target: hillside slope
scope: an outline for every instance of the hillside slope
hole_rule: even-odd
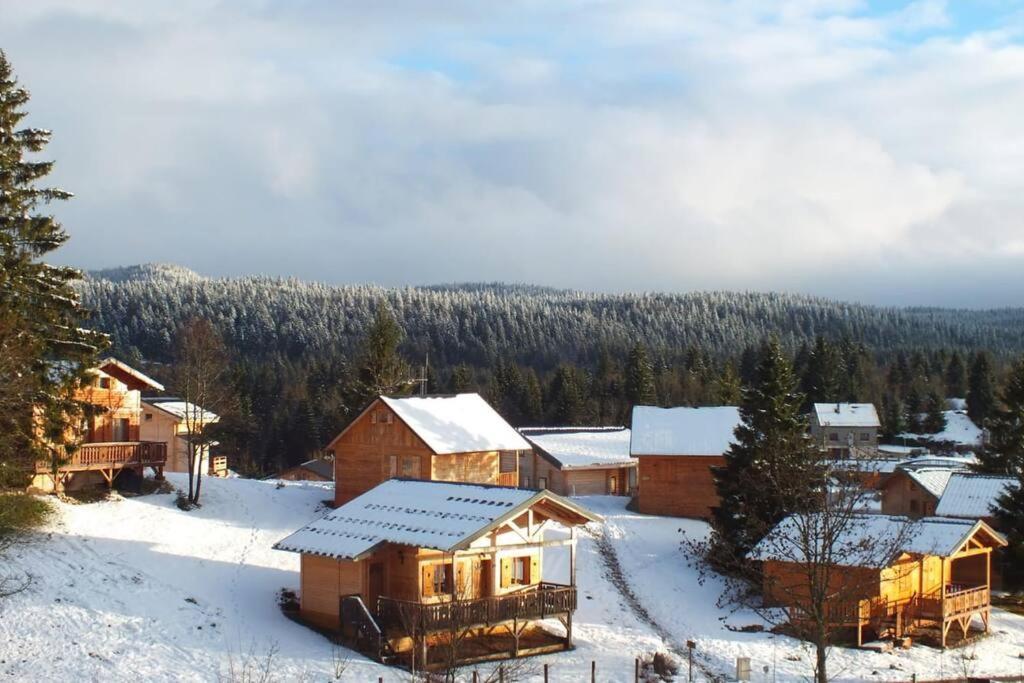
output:
[[[415,359],[428,352],[434,365],[447,366],[462,362],[489,367],[497,358],[511,358],[537,369],[548,369],[563,361],[589,363],[601,346],[620,353],[640,339],[668,359],[695,345],[715,355],[734,355],[774,333],[790,348],[819,334],[862,341],[871,349],[884,354],[903,348],[986,348],[1001,354],[1024,351],[1024,309],[976,310],[878,308],[798,295],[768,293],[702,292],[679,294],[600,294],[521,285],[469,284],[390,289],[372,285],[336,286],[262,277],[209,279],[175,266],[149,265],[97,271],[79,286],[85,304],[96,312],[92,325],[111,334],[117,351],[154,360],[168,360],[174,331],[183,320],[199,314],[217,323],[241,352],[256,356],[274,353],[292,357],[302,354],[350,350],[364,332],[379,302],[386,302],[406,331],[406,352]]]

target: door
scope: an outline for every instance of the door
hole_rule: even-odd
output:
[[[493,561],[490,559],[483,559],[475,566],[476,571],[474,591],[475,595],[479,597],[488,597],[492,595],[493,578]]]
[[[617,486],[618,479],[616,475],[612,475],[608,477],[607,490],[608,495],[618,495],[618,484]]]
[[[125,418],[116,418],[113,422],[113,432],[112,441],[117,442],[125,442],[129,440],[129,419]]]
[[[378,598],[382,596],[384,591],[384,564],[381,562],[374,562],[369,565],[368,588],[367,592],[368,602],[367,607],[371,612],[376,613],[377,611]]]

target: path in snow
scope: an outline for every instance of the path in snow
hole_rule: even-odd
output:
[[[614,544],[608,539],[603,526],[591,525],[584,532],[591,535],[599,549],[608,580],[616,587],[637,619],[651,627],[664,643],[666,648],[686,663],[691,654],[687,647],[679,645],[679,641],[668,630],[652,617],[647,609],[636,595],[625,576]],[[723,680],[723,675],[714,671],[704,660],[702,654],[694,658],[694,664],[711,680]]]

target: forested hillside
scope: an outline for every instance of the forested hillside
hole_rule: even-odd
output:
[[[669,363],[694,346],[717,358],[735,355],[772,333],[790,350],[819,336],[863,342],[874,353],[887,356],[900,349],[986,349],[1000,356],[1024,350],[1024,308],[980,311],[881,308],[788,294],[712,292],[677,294],[602,294],[503,284],[467,284],[410,288],[387,288],[369,285],[335,286],[261,277],[206,279],[180,267],[141,266],[94,272],[81,286],[85,305],[96,312],[91,324],[111,334],[116,351],[126,356],[158,361],[169,360],[174,329],[190,316],[204,316],[219,326],[239,353],[256,356],[279,354],[289,358],[325,350],[348,353],[364,333],[380,301],[386,303],[405,332],[404,352],[411,358],[422,358],[426,352],[440,368],[462,363],[485,368],[504,358],[545,372],[563,362],[593,364],[602,345],[613,355],[623,355],[637,341],[649,347],[655,357]]]
[[[259,277],[208,279],[176,266],[131,266],[92,274],[80,286],[85,305],[96,312],[90,324],[112,335],[113,353],[164,380],[174,393],[173,363],[179,328],[192,317],[207,318],[220,331],[232,356],[231,376],[239,406],[220,422],[218,440],[235,469],[258,475],[304,460],[324,446],[376,392],[413,391],[429,352],[428,392],[480,391],[513,424],[624,424],[634,404],[689,405],[735,404],[752,377],[762,341],[775,334],[795,363],[805,401],[871,400],[880,406],[887,436],[915,427],[923,410],[937,415],[945,396],[969,397],[977,420],[992,412],[1002,365],[1024,349],[1024,310],[972,311],[878,308],[801,296],[757,293],[597,294],[516,285],[468,284],[414,288],[386,288],[367,285],[335,286]]]

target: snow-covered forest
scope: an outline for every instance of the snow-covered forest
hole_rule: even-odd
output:
[[[670,363],[694,346],[719,357],[736,355],[741,349],[759,344],[769,332],[777,335],[785,348],[794,349],[820,335],[833,339],[850,338],[885,358],[897,350],[986,349],[1002,357],[1024,351],[1024,309],[965,310],[874,307],[791,294],[712,292],[676,294],[603,294],[504,284],[468,284],[394,288],[365,285],[338,286],[262,277],[209,279],[177,266],[147,265],[92,272],[80,286],[85,306],[95,312],[91,325],[111,334],[115,351],[130,359],[169,360],[176,326],[193,315],[204,317],[218,325],[238,352],[255,356],[275,354],[291,357],[324,350],[348,353],[363,335],[379,303],[385,301],[406,333],[404,349],[410,360],[427,354],[439,368],[462,364],[489,368],[499,359],[509,359],[543,372],[565,362],[591,366],[603,345],[614,356],[624,355],[637,340],[648,346],[656,356]]]

